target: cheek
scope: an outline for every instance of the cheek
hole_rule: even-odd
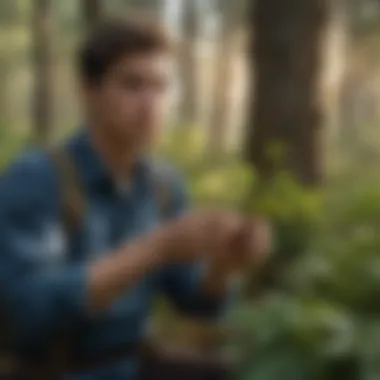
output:
[[[169,97],[164,103],[163,107],[162,108],[162,115],[164,119],[168,119],[173,111],[173,103]]]
[[[145,120],[146,123],[152,127],[156,127],[161,124],[162,120],[166,117],[167,108],[167,104],[163,98],[157,97],[158,98],[146,102],[142,104],[140,108],[142,120]]]
[[[131,92],[127,91],[120,91],[116,97],[114,99],[115,103],[120,109],[125,111],[126,112],[130,109],[131,109],[135,108],[138,101],[137,96]]]
[[[133,97],[129,95],[125,92],[119,91],[113,91],[107,94],[104,100],[103,107],[106,108],[105,112],[107,112],[109,118],[114,119],[116,123],[118,121],[123,122],[129,121],[127,120],[131,118],[135,106]]]
[[[170,101],[168,97],[163,97],[157,101],[156,113],[160,116],[162,116],[166,117],[168,114],[170,107]]]

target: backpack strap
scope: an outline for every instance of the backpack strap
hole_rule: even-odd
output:
[[[60,214],[64,232],[69,237],[74,235],[81,227],[85,211],[85,196],[83,187],[78,173],[74,163],[69,153],[63,146],[52,148],[48,153],[49,157],[56,171],[60,190]],[[47,367],[50,369],[49,378],[58,378],[65,370],[70,359],[71,349],[74,333],[70,329],[67,331],[60,331],[52,340],[52,345],[49,351]]]
[[[49,152],[49,156],[57,172],[61,194],[61,216],[64,229],[66,233],[70,236],[80,228],[85,212],[85,195],[81,180],[74,163],[67,150],[62,147],[56,147]]]

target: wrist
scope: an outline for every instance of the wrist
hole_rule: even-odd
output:
[[[151,251],[154,251],[155,259],[156,264],[159,265],[164,264],[172,260],[174,249],[173,239],[170,233],[168,228],[159,228],[151,237],[148,242]]]
[[[229,280],[231,279],[233,271],[226,267],[227,266],[222,266],[212,262],[209,262],[205,268],[204,277],[204,283],[205,289],[207,293],[213,296],[219,297],[224,295],[227,290],[229,284]]]
[[[209,276],[221,279],[225,279],[231,276],[235,271],[230,264],[222,262],[214,261],[211,260],[207,265],[207,271]]]

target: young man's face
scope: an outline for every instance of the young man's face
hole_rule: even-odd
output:
[[[125,57],[110,68],[99,85],[88,87],[86,91],[86,101],[91,113],[96,119],[96,124],[104,128],[103,133],[127,145],[129,149],[138,152],[149,147],[154,140],[156,135],[162,124],[167,106],[170,74],[172,66],[171,56],[159,53],[148,53]]]

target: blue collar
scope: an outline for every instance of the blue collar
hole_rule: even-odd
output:
[[[69,151],[73,156],[76,165],[83,179],[85,185],[88,189],[99,188],[105,189],[106,188],[116,190],[116,185],[114,180],[111,175],[109,170],[92,144],[90,136],[88,132],[83,130],[68,141],[67,147]],[[134,187],[143,181],[146,183],[147,177],[151,177],[148,174],[148,161],[142,158],[138,162],[135,167],[131,179],[131,186]]]

